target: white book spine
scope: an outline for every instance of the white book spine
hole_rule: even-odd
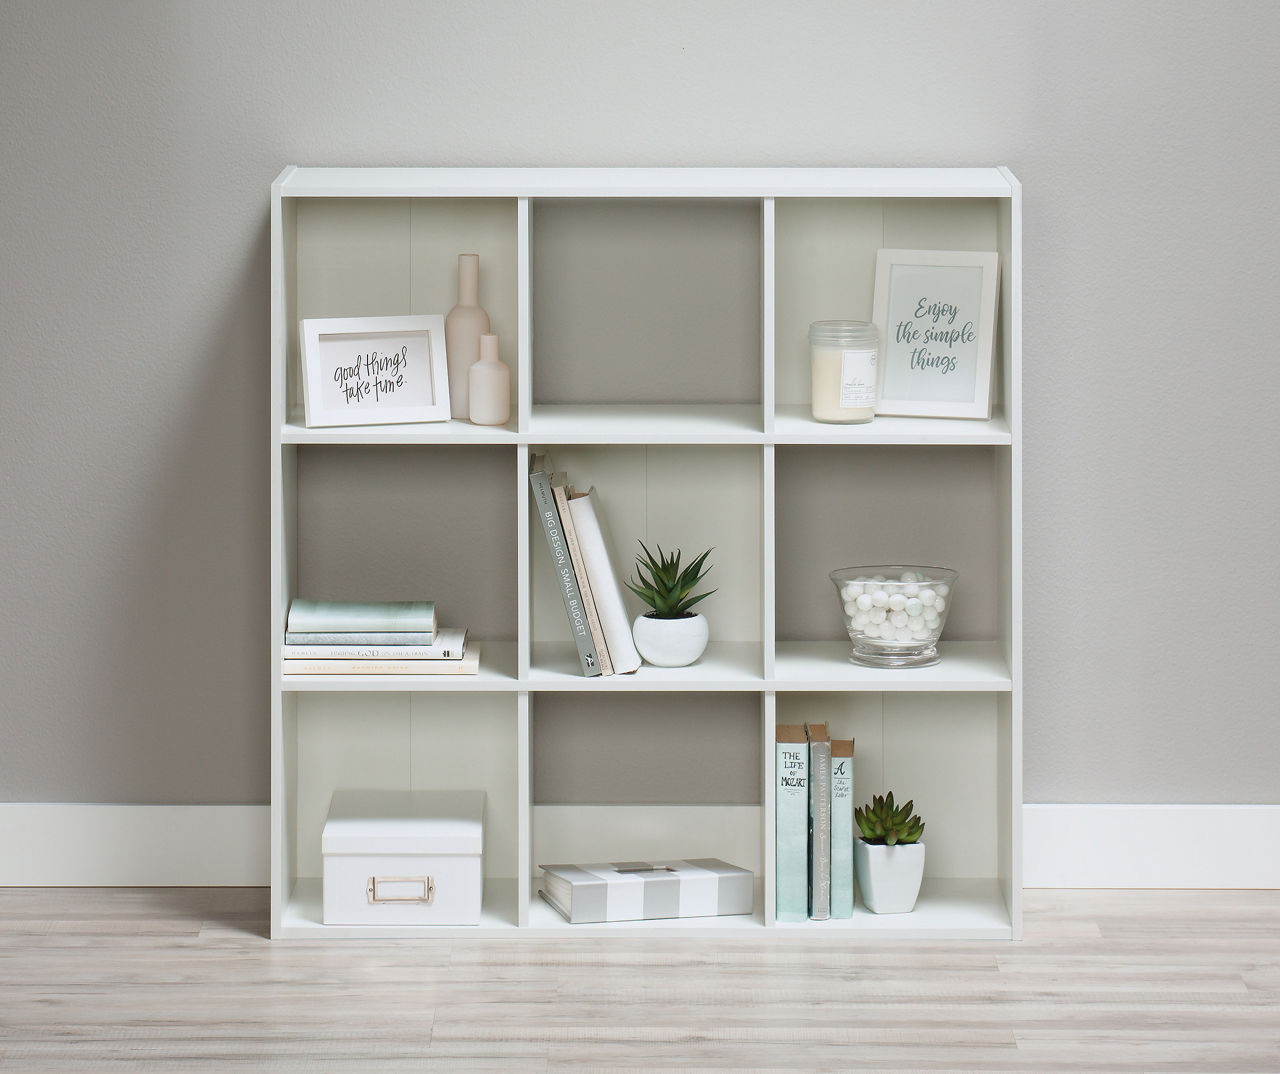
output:
[[[444,629],[436,632],[434,643],[427,645],[371,644],[284,644],[281,648],[281,656],[285,659],[434,659],[457,660],[464,656],[467,631],[463,629]]]
[[[632,639],[631,624],[626,611],[623,590],[611,551],[597,492],[593,488],[584,493],[575,495],[569,502],[605,638],[615,673],[630,673],[639,669],[642,661]]]
[[[551,484],[575,577],[577,583],[585,617],[592,637],[602,676],[612,676],[614,671],[599,616],[597,607],[588,577],[575,521],[569,507],[569,500],[572,489],[565,483],[563,472],[552,475]]]

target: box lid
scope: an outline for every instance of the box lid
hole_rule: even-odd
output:
[[[322,854],[426,854],[477,855],[482,854],[484,791],[415,791],[343,789],[333,793],[322,836]]]

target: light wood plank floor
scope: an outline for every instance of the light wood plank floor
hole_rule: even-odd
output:
[[[849,947],[792,935],[746,940],[618,940],[267,941],[267,892],[260,889],[0,889],[0,1071],[411,1070],[767,1070],[1280,1071],[1280,892],[1027,892],[1025,940],[1016,944],[973,942],[858,943]]]

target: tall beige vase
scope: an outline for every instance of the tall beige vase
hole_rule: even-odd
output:
[[[466,420],[470,417],[469,394],[469,374],[471,366],[480,359],[480,336],[490,331],[490,322],[486,311],[478,305],[479,258],[477,254],[460,254],[458,258],[458,301],[445,318],[445,333],[451,413],[452,417]]]
[[[480,336],[480,359],[469,369],[469,393],[470,419],[474,424],[497,426],[506,424],[510,416],[510,375],[508,367],[499,358],[497,335],[485,333]]]

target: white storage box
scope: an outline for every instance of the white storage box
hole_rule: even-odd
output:
[[[478,925],[482,906],[483,791],[420,791],[338,790],[333,794],[322,836],[324,925]]]

